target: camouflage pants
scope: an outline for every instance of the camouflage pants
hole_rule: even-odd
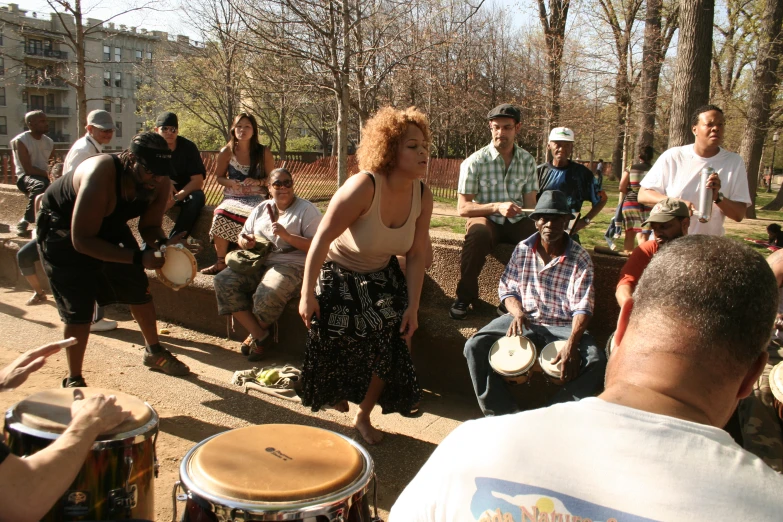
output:
[[[779,473],[783,473],[783,432],[777,411],[773,405],[773,396],[769,382],[770,372],[775,365],[783,360],[783,347],[779,341],[774,341],[769,347],[769,361],[755,386],[750,396],[740,402],[738,409],[739,420],[742,430],[744,448],[760,458],[771,467]]]
[[[226,268],[214,277],[214,283],[219,315],[227,315],[235,312],[251,310],[263,322],[269,324],[274,323],[281,315],[288,301],[299,294],[302,282],[304,267],[295,265],[272,265],[256,275],[243,275]]]

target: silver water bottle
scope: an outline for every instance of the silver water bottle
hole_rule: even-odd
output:
[[[715,172],[713,168],[709,167],[704,167],[700,173],[700,182],[699,201],[698,218],[700,222],[705,223],[710,221],[712,212],[713,202],[713,189],[706,186],[708,178]]]

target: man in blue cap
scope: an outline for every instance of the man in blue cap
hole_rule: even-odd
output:
[[[553,398],[552,403],[576,400],[593,395],[602,383],[606,361],[604,352],[599,350],[587,329],[594,308],[593,265],[588,253],[566,233],[567,223],[573,218],[566,195],[559,191],[546,191],[541,196],[530,218],[534,220],[538,232],[518,244],[500,281],[499,298],[509,312],[486,325],[466,343],[464,352],[479,405],[486,416],[502,415],[519,411],[519,407],[511,394],[503,377],[492,369],[489,363],[489,353],[494,343],[503,336],[524,336],[531,340],[540,351],[549,343],[560,340],[566,341],[553,362],[559,366],[565,384]]]

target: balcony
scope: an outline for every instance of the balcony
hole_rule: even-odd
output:
[[[29,56],[33,56],[37,58],[57,60],[68,60],[68,52],[64,51],[54,50],[48,49],[44,49],[36,47],[25,46],[25,54]]]
[[[27,75],[25,78],[25,85],[29,87],[43,89],[49,89],[66,90],[69,88],[65,81],[59,78],[50,78],[33,75]]]
[[[55,142],[53,143],[66,144],[71,144],[70,134],[65,134],[53,132],[48,132],[50,133],[45,134]]]
[[[46,106],[41,109],[46,113],[47,117],[70,117],[70,108],[65,106]]]

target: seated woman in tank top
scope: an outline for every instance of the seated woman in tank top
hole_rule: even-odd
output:
[[[231,135],[229,142],[218,154],[215,174],[217,182],[224,187],[224,199],[214,211],[213,223],[209,233],[210,238],[214,243],[217,256],[216,263],[200,271],[205,274],[213,276],[226,268],[225,259],[230,243],[235,242],[252,210],[268,197],[267,177],[274,167],[274,162],[271,152],[258,142],[258,126],[256,120],[252,115],[242,112],[235,118],[230,131]]]
[[[309,330],[303,370],[303,404],[316,411],[328,405],[347,413],[349,401],[359,405],[353,423],[368,445],[382,440],[382,433],[371,424],[370,415],[376,403],[381,405],[384,414],[396,412],[405,415],[416,414],[421,393],[408,347],[409,342],[418,325],[417,317],[425,268],[431,258],[429,228],[433,204],[432,192],[419,179],[425,175],[429,156],[430,130],[426,116],[414,108],[402,111],[387,107],[382,109],[366,123],[357,156],[361,172],[349,178],[332,199],[313,240],[306,260],[299,312]],[[400,268],[397,255],[406,257],[405,275]]]

